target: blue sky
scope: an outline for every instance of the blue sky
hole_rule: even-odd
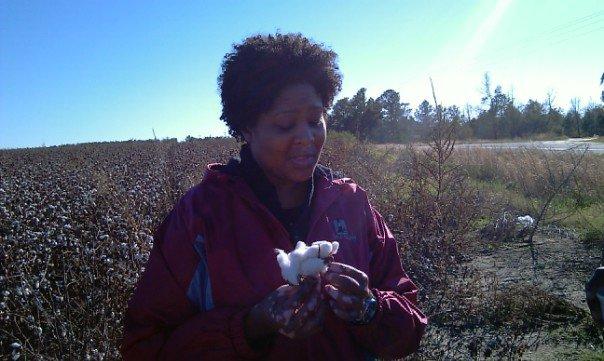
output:
[[[600,93],[599,79],[604,69],[604,4],[601,0],[563,1],[531,1],[509,0],[485,1],[287,1],[218,1],[214,2],[144,1],[4,1],[0,3],[0,148],[27,147],[96,141],[152,138],[152,127],[160,138],[226,134],[226,127],[219,121],[220,105],[216,82],[222,58],[235,42],[257,32],[298,31],[330,47],[338,53],[344,80],[342,96],[351,96],[362,86],[373,97],[390,88],[399,91],[403,100],[416,107],[421,100],[430,97],[429,76],[433,77],[440,102],[462,106],[468,104],[479,105],[481,77],[488,70],[494,84],[499,84],[520,103],[532,99],[543,100],[550,89],[554,92],[556,106],[567,108],[571,98],[579,97],[582,105],[597,101]]]

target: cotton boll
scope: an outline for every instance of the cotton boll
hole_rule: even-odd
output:
[[[534,222],[534,219],[529,215],[524,215],[526,216],[521,216],[517,217],[517,221],[524,227],[527,228],[532,226]]]
[[[290,260],[289,255],[282,250],[277,249],[277,260],[280,267],[282,276],[285,280],[291,284],[298,285],[298,273],[296,268],[292,267]]]
[[[330,256],[331,255],[336,254],[339,248],[339,243],[337,241],[333,241],[335,242],[332,242],[332,248]]]
[[[298,285],[299,275],[299,271],[300,263],[305,259],[308,248],[305,243],[300,241],[296,244],[296,248],[288,254],[281,250],[277,249],[277,259],[281,269],[282,273],[282,277],[288,282],[293,285]]]
[[[302,276],[314,276],[327,271],[327,266],[324,260],[320,258],[306,258],[300,265],[299,274]]]
[[[330,254],[333,248],[331,242],[325,241],[316,241],[318,242],[313,242],[313,246],[317,246],[319,248],[319,252],[318,257],[323,258],[328,257]]]
[[[308,247],[305,253],[305,259],[308,258],[319,258],[321,253],[319,245],[317,245],[314,243],[309,247]]]
[[[326,241],[317,241],[312,244],[318,246],[320,250],[318,256],[321,258],[326,258],[336,253],[339,247],[339,243],[336,241],[332,242]]]
[[[293,285],[298,285],[301,276],[315,276],[327,270],[325,259],[336,253],[339,247],[338,242],[320,241],[314,242],[309,248],[305,243],[300,241],[296,245],[295,249],[288,254],[281,250],[277,249],[277,260],[281,269],[282,277],[288,282]]]
[[[301,260],[305,258],[306,258],[306,253],[308,249],[308,247],[304,242],[300,241],[296,244],[295,250],[289,253],[290,261],[291,259],[293,264],[294,262],[292,261],[297,260]]]
[[[282,270],[285,268],[289,268],[290,266],[290,262],[289,257],[283,250],[277,249],[276,250],[278,263]]]

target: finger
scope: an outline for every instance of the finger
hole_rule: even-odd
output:
[[[279,330],[280,333],[292,339],[298,338],[302,338],[307,337],[322,330],[323,326],[323,316],[311,319],[300,327],[297,327],[292,324]]]
[[[330,300],[330,304],[331,308],[335,315],[341,319],[342,319],[349,322],[354,321],[356,318],[356,314],[351,311],[341,310],[343,309],[338,308],[338,307],[333,300]]]
[[[312,292],[308,294],[297,302],[293,303],[291,308],[289,311],[291,315],[291,320],[296,328],[301,324],[305,323],[307,319],[316,313],[320,305],[321,301],[321,295],[318,291],[318,288],[314,287]]]
[[[340,290],[345,293],[362,296],[366,295],[366,290],[354,279],[346,275],[331,273],[325,276],[326,281],[333,285]]]
[[[297,337],[306,324],[311,320],[315,318],[320,306],[319,293],[314,293],[306,302],[297,308],[290,311],[290,317],[283,325],[280,332],[289,337]]]
[[[299,286],[292,286],[296,291],[291,295],[292,303],[300,304],[304,303],[307,298],[320,287],[319,280],[313,277],[306,277],[302,279],[302,280]]]
[[[304,294],[298,289],[296,292],[279,297],[277,300],[279,307],[285,310],[290,310],[299,307],[303,302],[304,298]]]
[[[270,311],[274,319],[275,319],[281,324],[287,323],[290,318],[293,310],[298,310],[304,302],[306,294],[302,293],[299,286],[292,286],[288,285],[283,287],[278,288],[276,293],[272,297]]]
[[[356,280],[359,284],[363,286],[364,289],[368,284],[368,278],[366,274],[362,271],[352,266],[345,264],[337,262],[331,262],[328,268],[328,272],[332,272],[346,275]]]
[[[279,325],[286,325],[290,318],[290,314],[287,312],[283,310],[271,310],[271,318]]]
[[[301,303],[306,303],[312,297],[320,297],[321,285],[319,278],[314,278],[310,280],[303,279],[303,288],[300,289],[299,292],[301,296]]]
[[[284,284],[276,289],[274,294],[277,296],[282,296],[293,295],[297,290],[295,286],[287,285],[289,284]]]
[[[362,305],[360,302],[346,303],[338,302],[337,300],[333,299],[329,299],[328,303],[330,307],[333,310],[337,309],[338,310],[349,313],[357,315],[362,311]]]
[[[335,301],[338,306],[338,308],[346,310],[357,310],[361,308],[361,298],[353,295],[347,294],[336,288],[331,285],[326,285],[325,289],[329,297],[334,301]]]
[[[299,293],[303,296],[305,296],[311,293],[316,289],[319,282],[318,278],[316,278],[311,276],[307,276],[303,278],[297,291]]]
[[[323,324],[325,316],[326,310],[326,306],[322,305],[313,316],[309,318],[300,330],[297,336],[302,337],[307,337],[320,331],[323,329]]]
[[[302,311],[305,315],[308,314],[312,314],[316,313],[316,312],[320,306],[321,301],[320,296],[321,296],[319,292],[315,291],[305,298],[301,308],[301,313]]]

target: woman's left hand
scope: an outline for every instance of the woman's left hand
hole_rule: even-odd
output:
[[[363,312],[363,301],[373,295],[368,287],[368,278],[365,273],[352,266],[335,262],[331,262],[325,276],[327,283],[324,288],[329,298],[328,302],[333,312],[340,318],[349,322],[353,322],[359,319]]]

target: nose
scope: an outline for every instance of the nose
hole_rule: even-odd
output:
[[[304,124],[298,128],[300,128],[297,133],[296,135],[295,142],[298,144],[303,145],[310,144],[314,143],[315,137],[315,132],[313,128],[307,123],[302,123]]]

